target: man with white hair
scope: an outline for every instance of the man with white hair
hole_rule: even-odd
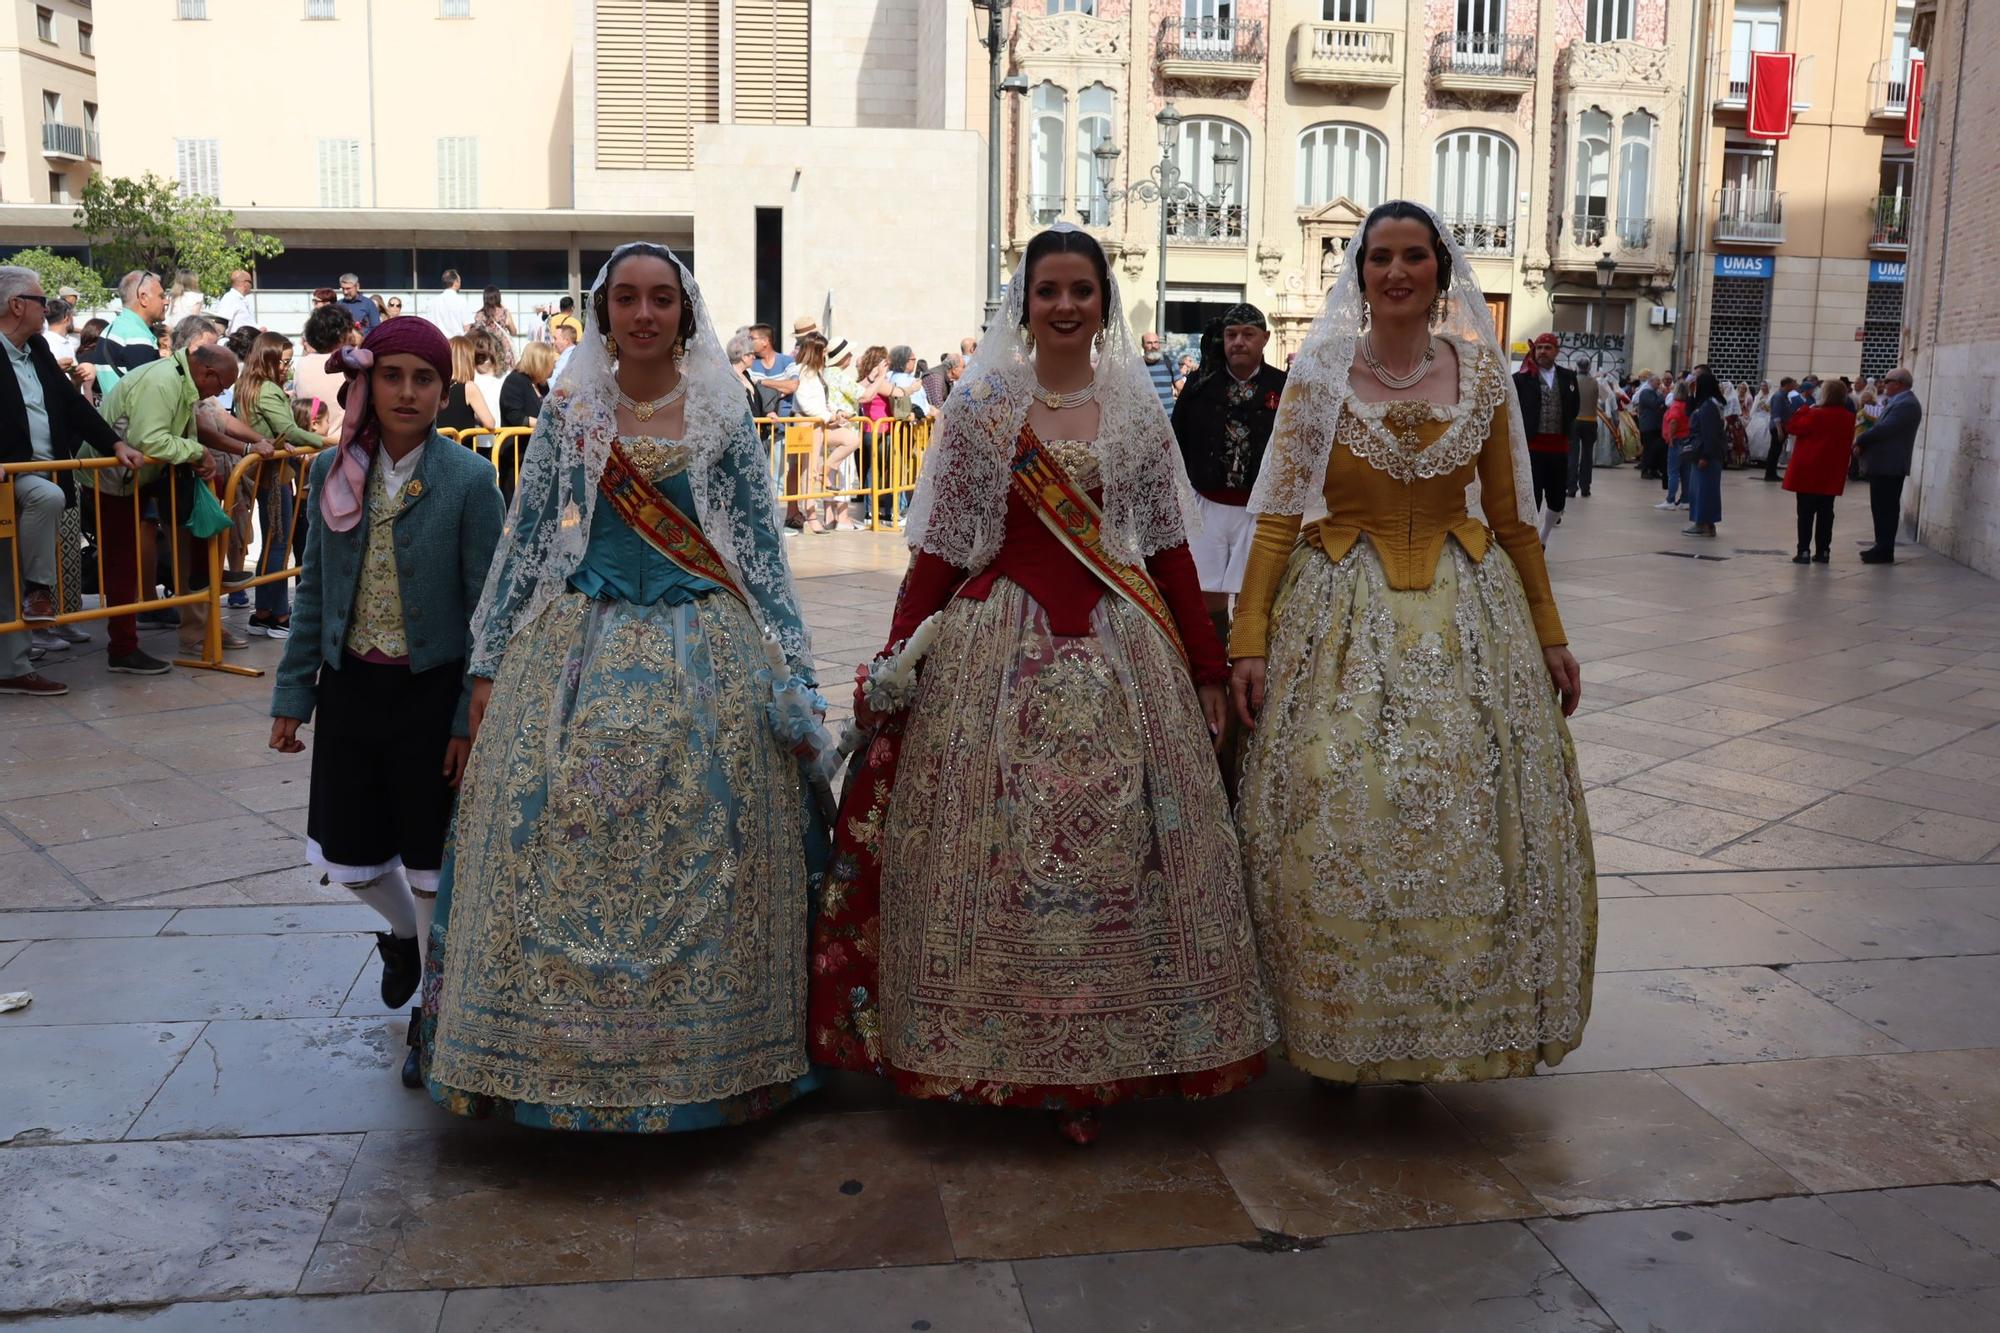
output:
[[[215,303],[208,312],[211,316],[225,322],[225,335],[234,333],[241,328],[253,325],[254,319],[249,296],[254,284],[252,276],[247,270],[237,269],[230,274],[230,288]]]
[[[124,275],[117,288],[122,309],[100,338],[95,348],[100,396],[108,392],[126,373],[159,359],[158,340],[152,330],[154,324],[164,319],[168,303],[163,284],[157,276],[143,270],[134,270]]]
[[[140,457],[122,443],[58,365],[42,333],[48,299],[37,273],[24,267],[0,266],[0,348],[4,348],[12,373],[0,374],[0,464],[74,458],[79,439],[134,466]],[[58,529],[63,512],[73,498],[72,474],[67,471],[49,476],[22,472],[14,478],[14,520],[22,587],[17,605],[13,583],[15,561],[0,542],[0,620],[18,618],[39,626],[52,625],[59,610],[55,595]],[[0,693],[52,698],[68,693],[68,687],[31,670],[31,634],[17,632],[0,636]]]

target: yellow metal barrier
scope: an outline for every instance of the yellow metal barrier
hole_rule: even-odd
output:
[[[870,514],[868,528],[879,531],[898,527],[914,487],[933,422],[929,420],[851,418],[846,422],[861,434],[862,482],[857,486],[837,487],[829,477],[815,478],[826,455],[829,424],[816,418],[770,417],[754,419],[776,482],[779,500],[786,508],[788,517],[800,516],[799,505],[865,496]]]
[[[129,474],[124,464],[113,457],[38,461],[0,465],[0,539],[6,542],[15,592],[12,618],[0,623],[0,633],[13,633],[47,626],[103,620],[149,612],[208,605],[207,635],[201,660],[174,659],[174,665],[255,675],[259,672],[224,664],[221,657],[222,552],[228,529],[203,543],[189,536],[179,521],[180,469],[170,468],[149,488],[166,506],[166,520],[143,520],[143,494],[112,498],[115,506],[130,510],[131,599],[113,600],[112,582],[126,584],[107,561],[107,550],[117,540],[105,518],[105,496],[94,483],[95,474]],[[52,481],[61,473],[75,474],[77,505],[91,516],[99,606],[58,614],[49,622],[28,623],[20,616],[23,596],[20,544],[15,522],[17,477],[36,474]],[[165,597],[149,596],[155,563],[146,532],[154,521],[163,521],[171,534],[166,555],[168,585],[175,590]],[[185,590],[181,557],[184,541],[195,559],[204,558],[200,546],[207,545],[208,587]],[[58,557],[53,595],[57,608],[66,604],[68,591],[63,562]],[[253,456],[238,464],[223,503],[227,509],[244,466],[258,462]]]

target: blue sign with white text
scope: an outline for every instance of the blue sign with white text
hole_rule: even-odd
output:
[[[1715,259],[1714,273],[1718,276],[1739,277],[1768,280],[1774,276],[1775,260],[1770,256],[1719,255]]]
[[[1907,261],[1878,261],[1870,262],[1869,282],[1900,285],[1904,284],[1906,280]]]

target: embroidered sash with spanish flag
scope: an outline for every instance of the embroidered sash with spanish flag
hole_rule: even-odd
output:
[[[711,581],[748,604],[720,554],[695,523],[682,513],[660,490],[636,471],[625,457],[621,448],[613,443],[600,483],[600,492],[622,518],[663,557],[690,574]]]
[[[1044,524],[1102,583],[1145,613],[1185,662],[1189,658],[1168,606],[1149,573],[1141,566],[1119,563],[1102,546],[1103,514],[1087,494],[1075,485],[1029,427],[1023,426],[1010,472],[1014,489]]]

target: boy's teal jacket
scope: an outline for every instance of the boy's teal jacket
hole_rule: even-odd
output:
[[[394,520],[395,554],[411,669],[420,671],[465,660],[470,652],[470,627],[504,523],[505,512],[492,464],[472,450],[433,432],[417,465],[413,486]],[[315,707],[320,669],[340,669],[369,525],[365,506],[361,522],[345,533],[331,532],[317,511],[317,496],[338,452],[330,447],[312,462],[306,521],[310,522],[294,604],[290,636],[277,674],[270,714],[310,721]],[[452,728],[454,736],[466,737],[471,680],[466,678]]]

